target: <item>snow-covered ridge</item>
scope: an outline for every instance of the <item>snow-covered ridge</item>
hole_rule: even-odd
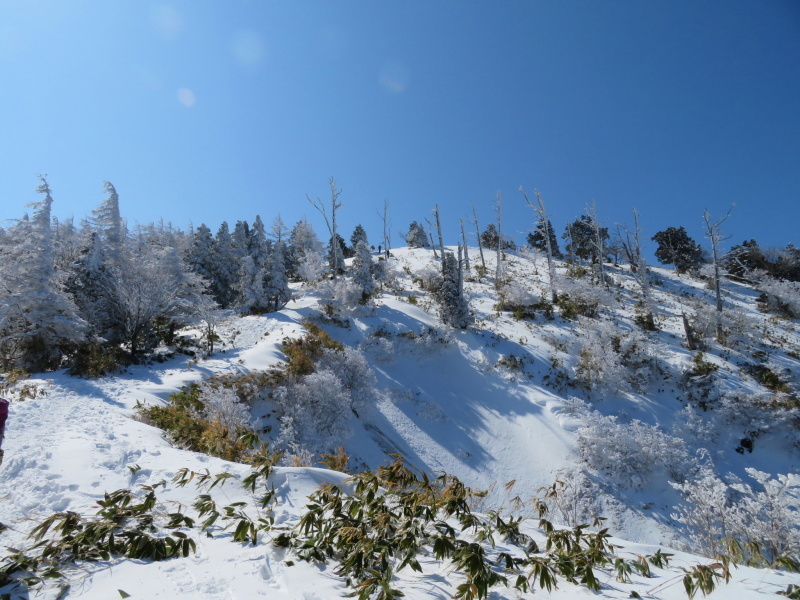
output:
[[[89,515],[104,492],[168,481],[158,494],[161,500],[191,506],[197,491],[168,483],[180,468],[245,476],[249,468],[171,447],[157,430],[131,418],[137,402],[159,403],[186,384],[217,374],[262,370],[282,361],[281,340],[302,335],[302,320],[309,319],[365,358],[375,378],[373,404],[346,423],[351,436],[340,439],[354,463],[374,468],[387,461],[387,452],[399,453],[415,469],[452,473],[474,488],[489,490],[483,506],[511,511],[514,495],[526,500],[567,472],[569,484],[604,491],[597,504],[574,510],[599,509],[608,519],[613,532],[643,545],[621,542],[626,553],[647,554],[680,541],[671,516],[682,499],[668,479],[696,475],[698,464],[726,478],[731,472],[749,484],[746,468],[791,478],[798,472],[797,408],[765,406],[782,400],[756,378],[750,364],[765,366],[793,387],[800,342],[794,321],[778,321],[756,310],[756,292],[747,285],[725,282],[726,304],[738,308],[732,328],[743,339],[733,347],[710,344],[700,359],[683,345],[682,312],[701,315],[709,293],[698,280],[654,268],[661,283],[653,287],[659,331],[643,333],[635,324],[636,284],[625,269],[608,268],[613,283],[607,291],[571,288],[571,297],[592,293],[599,298],[598,318],[563,321],[558,307],[550,321],[542,308],[521,319],[495,309],[498,301],[491,277],[463,284],[475,321],[468,330],[451,330],[441,324],[432,295],[416,283],[440,268],[429,250],[399,249],[391,261],[397,276],[368,307],[338,308],[336,319],[326,316],[324,295],[319,290],[296,286],[294,301],[277,313],[239,318],[220,329],[226,350],[201,361],[179,356],[164,364],[130,367],[126,373],[94,380],[75,379],[62,372],[36,375],[11,389],[12,409],[5,442],[6,460],[0,471],[0,520],[10,528],[2,534],[5,546],[20,547],[35,521],[66,509]],[[299,561],[268,545],[233,544],[224,535],[214,538],[197,537],[197,554],[163,563],[121,562],[71,576],[72,586],[64,597],[107,598],[122,590],[133,597],[248,597],[328,598],[348,591],[329,571]],[[275,523],[288,525],[302,513],[306,496],[320,483],[342,483],[342,475],[318,469],[279,468],[273,483],[280,492]],[[542,257],[508,254],[504,267],[516,304],[531,304],[546,293],[546,268]],[[799,582],[795,575],[741,568],[718,597],[757,597]],[[398,586],[411,598],[451,596],[458,577],[428,562],[421,577],[408,570],[398,576]],[[675,569],[628,587],[607,574],[602,595],[627,598],[631,590],[667,598],[685,595]],[[630,482],[611,470],[657,446],[650,464],[633,466]],[[688,566],[702,559],[678,553],[673,565]],[[22,385],[37,386],[36,398],[19,399]],[[570,597],[583,592],[566,584],[552,595]],[[613,435],[621,430],[631,438],[625,449]],[[497,597],[515,597],[516,591],[495,587]],[[587,349],[593,349],[596,366],[586,360]],[[234,484],[222,489],[235,501]],[[651,447],[635,445],[640,435]],[[626,360],[599,361],[626,354]],[[610,456],[623,449],[635,454]],[[740,443],[751,436],[750,449]],[[685,457],[675,447],[683,443]]]

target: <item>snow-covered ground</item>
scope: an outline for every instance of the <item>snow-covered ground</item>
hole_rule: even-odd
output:
[[[250,467],[172,447],[160,431],[135,419],[137,403],[159,404],[184,386],[216,374],[261,371],[282,362],[281,340],[301,336],[303,318],[316,322],[340,343],[361,349],[376,377],[375,406],[351,420],[352,437],[341,440],[353,464],[376,468],[396,453],[417,470],[453,474],[473,488],[489,491],[478,510],[511,509],[513,496],[528,500],[578,462],[578,427],[609,414],[626,423],[638,420],[671,432],[685,403],[677,383],[693,357],[682,345],[681,313],[692,294],[703,300],[708,292],[694,280],[656,269],[663,283],[655,288],[660,331],[651,334],[663,373],[642,389],[591,394],[558,379],[574,377],[583,332],[575,322],[539,317],[516,321],[510,313],[496,312],[496,297],[488,280],[465,284],[477,322],[468,330],[448,330],[437,320],[435,303],[411,279],[436,265],[429,250],[395,250],[396,285],[379,296],[373,308],[359,308],[334,320],[326,318],[317,293],[298,288],[295,300],[279,313],[238,318],[221,329],[226,351],[198,361],[182,356],[95,380],[76,379],[62,372],[38,374],[7,391],[13,401],[4,444],[5,461],[0,470],[0,520],[7,528],[0,537],[3,547],[22,548],[32,527],[55,512],[94,513],[105,492],[158,484],[156,495],[167,511],[190,507],[199,493],[192,485],[180,487],[171,480],[182,469],[247,476]],[[80,564],[64,581],[45,587],[41,597],[82,598],[299,598],[307,600],[340,597],[351,591],[329,566],[303,562],[268,543],[274,533],[263,533],[259,544],[232,543],[229,532],[208,537],[196,530],[186,532],[197,542],[196,554],[161,562],[134,560]],[[643,487],[605,496],[601,504],[623,556],[649,554],[681,541],[670,515],[680,498],[662,473],[654,473]],[[718,469],[744,478],[746,467],[791,475],[800,472],[797,431],[761,429],[753,453],[736,453],[737,441],[746,434],[737,423],[719,421],[705,447]],[[313,467],[277,467],[271,481],[278,493],[274,513],[277,532],[290,528],[304,511],[307,495],[323,483],[345,484],[346,475]],[[680,568],[709,560],[671,550],[676,553],[669,569],[653,569],[654,578],[632,577],[632,583],[618,583],[611,572],[599,572],[603,598],[628,598],[633,590],[643,597],[685,598]],[[784,340],[785,351],[770,347],[771,364],[794,384],[798,362],[786,353],[800,347],[795,323],[773,321],[755,309],[753,289],[726,282],[726,298],[764,328],[764,335]],[[411,599],[450,598],[464,577],[429,557],[421,561],[423,574],[406,569],[398,574],[396,585]],[[742,567],[734,570],[732,581],[712,594],[718,598],[761,598],[800,583],[798,574]],[[630,276],[619,268],[610,274],[616,281],[603,317],[621,325],[632,322],[636,292]],[[706,356],[720,366],[714,394],[729,390],[760,391],[737,365],[737,352],[710,348]],[[541,260],[509,255],[506,273],[538,296],[545,293],[546,270]],[[593,593],[562,581],[557,590],[521,593],[510,588],[493,587],[490,598],[540,597],[575,598]],[[233,481],[215,489],[225,503],[252,499]],[[20,398],[22,385],[35,397]]]

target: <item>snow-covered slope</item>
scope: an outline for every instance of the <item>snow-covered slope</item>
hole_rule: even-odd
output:
[[[620,542],[620,556],[652,553],[681,539],[671,515],[680,499],[664,469],[648,471],[643,484],[625,489],[610,474],[586,465],[579,453],[579,428],[611,414],[619,423],[643,422],[675,435],[681,431],[690,454],[700,451],[721,472],[746,477],[745,468],[754,467],[773,475],[800,473],[796,432],[783,422],[753,424],[754,452],[735,451],[749,429],[727,413],[700,417],[701,425],[686,423],[687,377],[694,355],[683,346],[681,313],[696,310],[692,302],[707,302],[703,283],[655,268],[661,283],[655,286],[659,331],[646,334],[651,355],[649,379],[637,385],[590,391],[574,384],[583,345],[593,330],[584,323],[532,313],[520,320],[496,310],[497,298],[491,277],[465,283],[476,323],[468,330],[450,330],[440,324],[434,303],[416,281],[438,267],[429,250],[398,249],[392,261],[398,277],[369,307],[359,307],[328,318],[319,292],[298,287],[295,300],[278,313],[234,319],[221,330],[226,350],[201,361],[182,356],[96,380],[76,379],[62,372],[36,375],[7,390],[13,401],[4,446],[6,459],[0,470],[0,521],[7,526],[0,539],[4,547],[25,548],[27,533],[41,520],[60,510],[93,515],[105,492],[154,484],[165,512],[191,506],[199,494],[192,484],[181,488],[171,480],[181,469],[246,477],[249,467],[172,447],[159,430],[134,419],[136,403],[161,404],[182,387],[214,375],[254,372],[282,363],[281,340],[302,336],[305,318],[319,325],[335,339],[362,352],[376,377],[372,407],[348,419],[351,436],[340,440],[354,465],[376,468],[396,453],[417,470],[453,474],[473,488],[488,491],[478,510],[514,511],[514,496],[526,502],[557,478],[582,471],[598,495],[592,506],[603,511],[614,535],[635,542]],[[196,530],[186,532],[198,543],[195,555],[161,562],[134,560],[83,564],[67,574],[68,591],[59,583],[44,593],[65,598],[259,598],[336,598],[350,591],[329,567],[306,563],[267,543],[274,533],[263,533],[259,544],[231,543],[230,532],[207,537]],[[709,346],[704,357],[718,366],[711,393],[716,400],[728,393],[767,394],[742,365],[765,352],[769,366],[791,385],[797,375],[797,324],[757,313],[753,289],[726,281],[726,302],[737,306],[759,334],[733,348]],[[271,481],[278,493],[274,513],[277,532],[289,529],[303,513],[307,495],[324,482],[345,486],[346,475],[316,467],[277,467]],[[685,597],[679,569],[706,560],[677,552],[670,569],[653,569],[654,577],[621,584],[611,572],[601,572],[602,597],[625,598],[633,591],[661,598]],[[450,597],[463,577],[427,556],[422,575],[407,569],[399,573],[396,585],[411,599]],[[800,582],[798,575],[737,567],[732,582],[714,593],[718,598],[759,598]],[[611,269],[614,282],[599,319],[631,333],[637,297],[634,280],[622,269]],[[546,269],[541,258],[509,254],[505,265],[506,277],[537,298],[546,292]],[[234,480],[214,490],[222,503],[253,500]],[[571,599],[591,592],[563,582],[550,595]],[[521,597],[527,594],[497,586],[490,597]],[[273,441],[279,426],[273,415]],[[548,596],[538,589],[532,596]]]

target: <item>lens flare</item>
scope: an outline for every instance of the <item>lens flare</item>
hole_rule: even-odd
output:
[[[177,93],[177,98],[180,103],[186,107],[189,108],[193,107],[196,102],[196,97],[194,93],[191,89],[185,88],[180,88]]]

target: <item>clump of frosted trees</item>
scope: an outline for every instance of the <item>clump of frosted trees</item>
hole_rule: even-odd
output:
[[[60,222],[52,216],[53,192],[43,176],[37,189],[42,199],[30,205],[31,212],[0,232],[0,371],[21,368],[30,371],[49,370],[71,364],[76,373],[97,375],[120,362],[141,362],[161,343],[174,344],[178,328],[198,323],[206,333],[208,351],[213,351],[215,326],[223,309],[252,315],[277,311],[291,301],[290,281],[316,285],[328,277],[342,275],[341,268],[331,270],[325,259],[323,246],[309,223],[303,219],[289,231],[278,216],[268,229],[258,215],[252,223],[238,221],[232,229],[223,221],[215,235],[204,223],[188,234],[164,223],[128,228],[120,212],[120,195],[111,183],[104,183],[105,197],[92,215],[76,226],[72,221]],[[346,281],[356,303],[365,303],[376,293],[375,269],[364,229],[359,226],[354,233],[353,262]],[[344,264],[338,252],[333,251],[337,266]],[[86,370],[87,362],[95,362],[95,367]]]

